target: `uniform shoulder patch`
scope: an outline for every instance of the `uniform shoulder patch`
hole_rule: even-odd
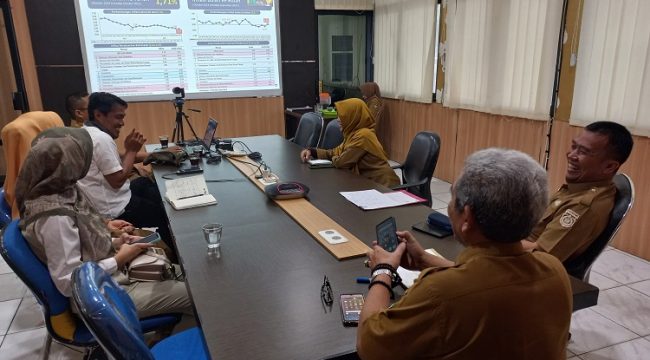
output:
[[[573,226],[580,216],[579,214],[574,211],[570,209],[567,209],[561,216],[559,222],[560,220],[560,225],[565,228],[570,228]]]

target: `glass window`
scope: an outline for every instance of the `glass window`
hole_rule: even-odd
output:
[[[353,52],[333,52],[331,66],[332,64],[332,82],[340,83],[345,82],[350,83],[353,79]]]
[[[361,96],[357,86],[373,79],[367,74],[372,72],[369,42],[373,36],[367,34],[372,21],[370,13],[366,12],[359,13],[355,12],[336,12],[332,14],[318,14],[319,78],[322,82],[323,90],[342,98]],[[341,99],[331,99],[336,101]]]

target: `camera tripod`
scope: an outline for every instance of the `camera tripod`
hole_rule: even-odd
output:
[[[199,139],[197,135],[189,120],[189,117],[183,111],[183,106],[185,102],[183,97],[179,96],[173,100],[176,111],[175,127],[173,131],[172,138],[172,142],[179,146],[186,146],[184,135],[183,118],[184,118],[188,125],[195,139]]]

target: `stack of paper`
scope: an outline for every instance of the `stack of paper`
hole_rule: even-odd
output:
[[[369,190],[350,192],[341,192],[342,196],[362,209],[367,210],[394,207],[427,201],[404,190],[386,193],[381,193],[375,189]]]
[[[203,176],[199,174],[198,176],[194,176],[165,181],[166,191],[165,197],[174,209],[178,210],[209,205],[216,204],[217,202],[215,198],[208,191],[207,185]]]

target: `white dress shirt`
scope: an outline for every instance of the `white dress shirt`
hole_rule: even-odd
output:
[[[44,249],[47,260],[47,266],[52,279],[58,290],[66,297],[71,297],[72,293],[71,288],[71,277],[73,270],[82,264],[81,253],[81,243],[78,230],[72,218],[68,216],[50,216],[36,222],[35,227],[35,232]],[[108,273],[113,274],[117,269],[117,263],[114,257],[111,257],[98,261],[98,265]]]
[[[91,164],[87,175],[82,179],[78,181],[78,185],[82,189],[93,206],[102,216],[109,218],[116,218],[123,213],[131,198],[130,181],[128,180],[118,189],[113,188],[106,179],[104,175],[109,175],[117,172],[123,170],[121,158],[114,140],[107,134],[96,127],[90,126],[84,126],[92,138],[93,144],[93,155]]]

